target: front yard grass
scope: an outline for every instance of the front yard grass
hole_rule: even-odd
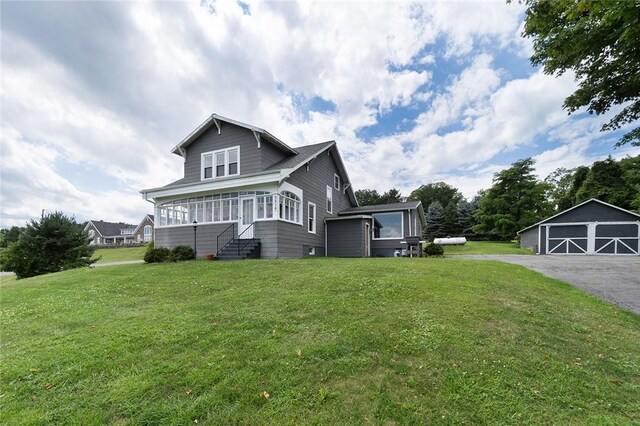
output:
[[[518,243],[514,241],[467,241],[467,244],[456,246],[443,246],[445,255],[466,254],[472,255],[479,254],[518,254],[527,255],[534,254],[532,250],[520,248]]]
[[[145,246],[140,246],[136,247],[127,247],[109,248],[97,249],[95,252],[94,257],[102,256],[100,260],[96,263],[100,264],[104,263],[124,261],[141,260],[143,259],[146,248]]]
[[[175,264],[140,264],[68,271],[24,280],[4,280],[0,283],[2,382],[0,420],[1,424],[195,424],[381,424],[630,424],[640,422],[638,399],[640,388],[640,317],[605,303],[570,286],[515,265],[459,259],[322,259],[312,260],[266,260],[231,262],[193,261]]]

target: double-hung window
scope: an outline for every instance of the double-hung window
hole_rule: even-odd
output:
[[[308,232],[311,233],[315,234],[316,232],[316,205],[313,203],[309,202],[308,205]]]
[[[221,178],[222,177],[238,175],[239,173],[239,146],[227,149],[204,153],[202,155],[202,162],[201,179]]]
[[[328,213],[332,213],[332,198],[333,192],[331,187],[327,185],[326,190],[326,209]]]
[[[334,174],[334,188],[339,191],[340,191],[340,176],[338,174]]]

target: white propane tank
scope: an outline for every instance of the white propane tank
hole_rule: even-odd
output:
[[[438,245],[464,245],[467,241],[465,237],[447,237],[445,238],[435,238],[433,242]]]

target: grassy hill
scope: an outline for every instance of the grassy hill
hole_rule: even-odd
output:
[[[509,254],[530,255],[534,254],[532,250],[520,248],[518,242],[498,241],[469,241],[463,245],[453,246],[455,245],[443,246],[445,255],[466,254],[472,255],[477,254]]]
[[[146,246],[140,246],[138,247],[128,247],[106,248],[99,249],[94,253],[93,257],[100,257],[98,264],[104,263],[125,261],[142,260],[146,250]]]
[[[186,262],[181,264],[133,265],[70,271],[18,281],[2,276],[0,308],[2,313],[1,424],[195,424],[310,424],[367,423],[468,424],[489,423],[512,424],[606,424],[639,422],[640,354],[640,317],[606,304],[567,285],[517,266],[500,263],[446,259],[324,259],[227,262]]]

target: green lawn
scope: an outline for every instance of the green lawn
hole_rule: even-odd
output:
[[[130,247],[114,248],[100,249],[96,250],[94,257],[101,256],[101,259],[96,263],[102,263],[137,260],[142,260],[146,249],[145,245],[139,247]]]
[[[443,246],[446,255],[465,254],[521,254],[525,255],[534,254],[532,250],[520,248],[518,242],[506,242],[484,241],[468,241],[465,245],[455,246]]]
[[[194,261],[176,264],[140,264],[70,271],[22,280],[1,278],[1,424],[181,424],[349,424],[628,424],[640,422],[640,317],[607,304],[564,284],[515,265],[459,259],[319,259],[307,260],[265,260],[234,262]]]

